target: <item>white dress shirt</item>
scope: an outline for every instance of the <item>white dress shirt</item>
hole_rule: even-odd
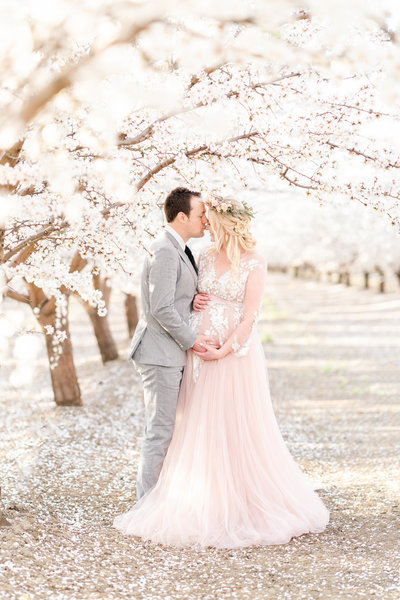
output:
[[[184,252],[185,248],[186,245],[183,239],[182,238],[170,225],[166,224],[165,229],[167,231],[177,240],[181,247]]]

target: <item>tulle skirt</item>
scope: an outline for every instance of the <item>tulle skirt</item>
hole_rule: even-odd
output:
[[[193,376],[193,352],[189,351],[178,400],[175,430],[157,484],[127,512],[114,518],[114,527],[123,532],[166,545],[229,548],[253,545],[270,545],[287,543],[292,537],[307,533],[324,531],[329,519],[329,512],[292,458],[280,433],[271,404],[264,355],[259,339],[254,333],[248,354],[240,357],[231,354],[221,360],[202,363],[196,382]]]

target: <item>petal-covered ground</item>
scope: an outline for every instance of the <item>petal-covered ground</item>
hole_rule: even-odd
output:
[[[291,278],[280,274],[269,274],[260,333],[264,343],[274,405],[280,427],[291,451],[306,474],[320,485],[319,493],[331,511],[331,522],[323,534],[302,536],[283,546],[198,551],[163,547],[122,536],[111,527],[112,518],[133,504],[136,468],[143,423],[143,409],[140,383],[131,364],[124,359],[129,345],[120,298],[112,298],[111,321],[122,359],[102,367],[89,322],[82,308],[74,301],[71,306],[72,334],[84,404],[83,408],[61,408],[53,404],[45,354],[36,359],[32,384],[16,388],[7,383],[12,359],[1,366],[1,420],[0,455],[2,504],[11,527],[0,528],[0,599],[76,599],[211,600],[215,599],[284,600],[399,598],[400,470],[399,466],[400,400],[400,294],[377,295],[371,292]],[[14,311],[15,302],[6,305]]]

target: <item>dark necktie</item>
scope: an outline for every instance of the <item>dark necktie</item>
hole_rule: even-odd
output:
[[[189,247],[187,246],[185,246],[185,253],[188,257],[196,273],[197,275],[198,273],[198,269],[193,255]]]

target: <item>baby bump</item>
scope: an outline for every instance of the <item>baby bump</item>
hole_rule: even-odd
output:
[[[241,303],[231,302],[211,296],[207,308],[199,312],[193,312],[191,316],[190,324],[197,334],[203,334],[211,337],[216,344],[222,345],[239,324],[243,313],[243,306]]]

